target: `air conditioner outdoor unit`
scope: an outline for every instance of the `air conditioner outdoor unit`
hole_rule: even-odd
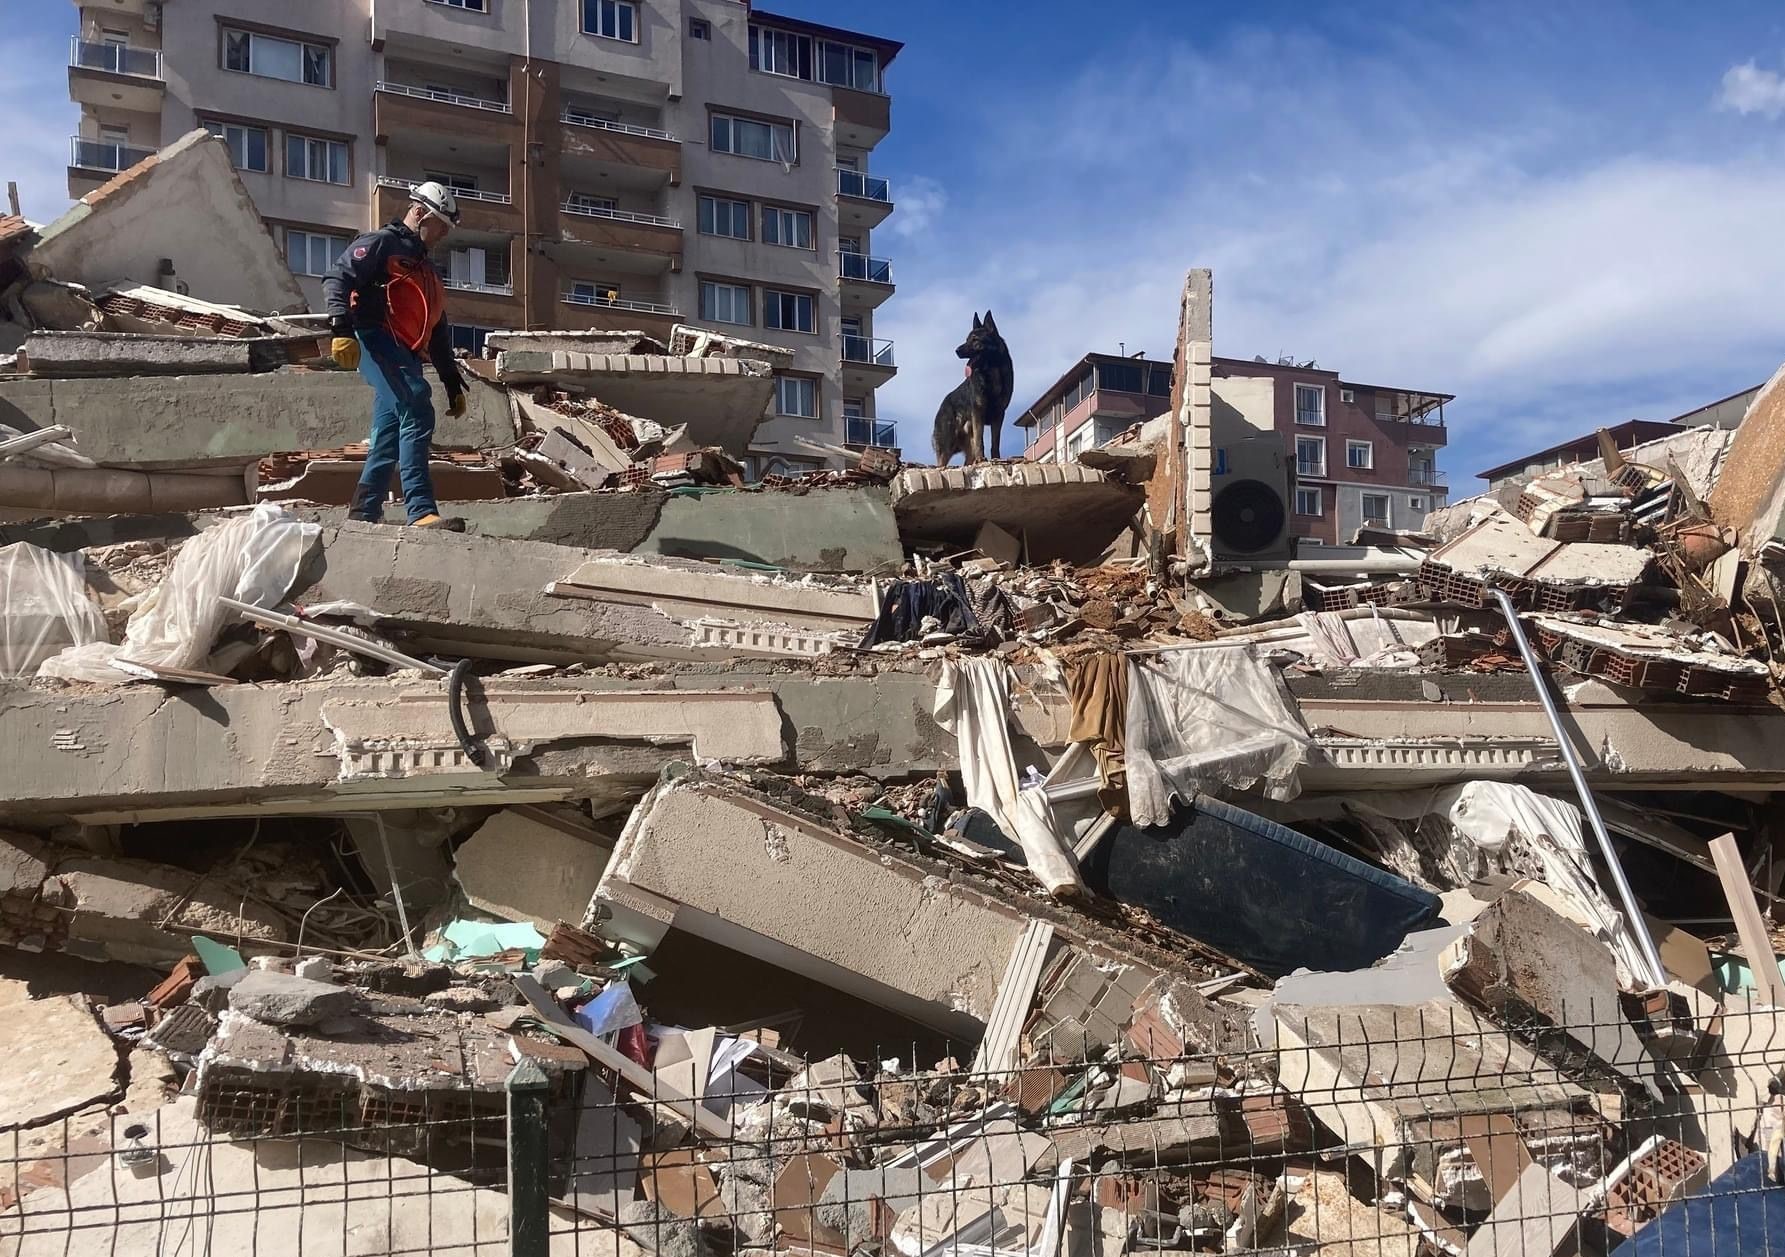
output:
[[[1213,477],[1211,509],[1212,547],[1215,563],[1240,564],[1268,559],[1289,559],[1293,552],[1290,522],[1292,479],[1281,436],[1273,433],[1231,441],[1223,446],[1226,474]]]

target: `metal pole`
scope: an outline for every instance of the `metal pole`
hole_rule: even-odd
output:
[[[512,1257],[549,1257],[548,1145],[545,1108],[549,1082],[542,1068],[531,1059],[523,1059],[506,1078],[508,1136],[509,1251]]]
[[[1636,941],[1649,972],[1646,976],[1652,987],[1665,987],[1667,978],[1644,918],[1637,904],[1578,760],[1562,724],[1560,715],[1536,656],[1530,645],[1511,599],[1504,590],[1494,588],[1493,593],[1532,680],[1584,811],[1588,818],[1623,905],[1629,930]]]

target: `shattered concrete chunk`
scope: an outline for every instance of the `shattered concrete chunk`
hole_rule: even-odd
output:
[[[264,1023],[279,1026],[312,1026],[351,1013],[359,1001],[358,994],[351,988],[264,970],[256,970],[248,973],[230,988],[228,998],[229,1009]]]

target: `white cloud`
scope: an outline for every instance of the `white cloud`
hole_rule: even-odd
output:
[[[1392,66],[1331,57],[1305,40],[1253,37],[1248,47],[1169,51],[1116,82],[1087,80],[1034,105],[1018,133],[990,137],[976,169],[976,198],[953,205],[947,223],[900,258],[900,293],[883,311],[877,330],[898,338],[900,374],[880,395],[880,414],[904,420],[907,451],[924,450],[936,402],[960,377],[952,351],[976,310],[993,307],[1019,369],[1013,418],[1073,361],[1090,350],[1168,355],[1175,338],[1176,298],[1187,266],[1214,267],[1216,352],[1231,356],[1293,354],[1367,382],[1455,392],[1446,467],[1465,488],[1474,470],[1611,419],[1668,416],[1679,397],[1714,398],[1761,381],[1785,353],[1785,240],[1776,229],[1785,173],[1775,150],[1724,158],[1700,143],[1686,156],[1583,150],[1585,124],[1539,98],[1477,118],[1448,107],[1447,85]],[[1054,126],[1061,138],[1034,179],[1036,139]],[[1299,85],[1293,100],[1271,87],[1286,79]]]
[[[890,233],[901,238],[910,238],[928,233],[941,217],[947,205],[947,195],[943,185],[934,179],[923,175],[908,175],[901,178],[892,188],[897,212],[888,225]]]
[[[1770,119],[1777,118],[1785,109],[1785,77],[1774,71],[1760,69],[1752,59],[1727,70],[1723,77],[1717,103],[1719,108],[1744,114],[1759,113]]]
[[[0,162],[0,182],[10,180],[18,182],[23,213],[34,222],[47,222],[59,216],[69,203],[66,185],[69,139],[78,129],[79,110],[68,98],[65,45],[52,38],[37,36],[11,36],[0,43],[0,118],[10,119],[4,160]]]

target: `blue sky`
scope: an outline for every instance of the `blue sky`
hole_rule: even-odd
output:
[[[900,374],[879,396],[910,454],[923,458],[936,401],[960,377],[953,351],[976,309],[993,308],[1018,364],[1016,411],[1087,350],[1169,353],[1184,269],[1214,267],[1216,353],[1313,358],[1353,379],[1454,393],[1446,467],[1456,497],[1480,485],[1473,473],[1505,458],[1624,418],[1663,418],[1763,380],[1785,354],[1785,9],[1760,3],[1705,6],[1403,3],[1259,5],[1103,1],[1088,19],[1084,6],[1039,0],[1021,7],[927,1],[777,0],[776,10],[906,41],[888,76],[895,128],[872,161],[892,182],[897,209],[873,244],[893,265],[899,293],[880,311],[876,332],[895,341]],[[74,119],[62,68],[74,5],[33,0],[0,49],[0,118],[7,119],[6,176],[21,179],[29,216],[46,219],[63,205],[62,169]]]

